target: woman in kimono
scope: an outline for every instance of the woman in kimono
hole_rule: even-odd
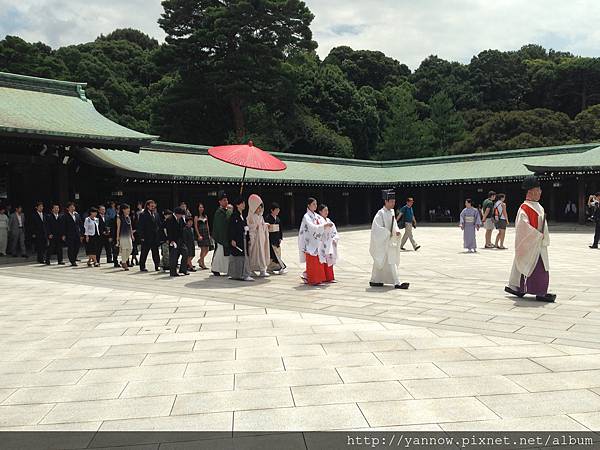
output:
[[[247,220],[249,231],[250,242],[249,247],[249,270],[252,272],[259,272],[259,277],[268,277],[267,268],[269,264],[270,258],[269,231],[268,226],[263,217],[264,212],[264,208],[262,200],[257,194],[251,194],[248,201],[249,209]]]
[[[228,227],[228,232],[230,248],[229,266],[228,273],[229,278],[233,280],[248,281],[255,281],[250,275],[247,253],[248,245],[248,228],[247,223],[242,214],[245,208],[245,203],[243,199],[239,197],[234,203],[234,210],[229,221]]]
[[[472,201],[470,198],[465,200],[465,206],[460,215],[460,227],[463,231],[464,247],[467,251],[467,253],[476,253],[477,244],[476,243],[476,233],[482,225],[480,213],[477,209],[472,207]]]
[[[326,281],[325,267],[326,263],[324,258],[319,252],[322,242],[324,232],[332,227],[332,224],[327,224],[323,218],[316,213],[317,207],[317,200],[311,197],[307,201],[307,209],[300,226],[298,240],[300,263],[306,263],[306,271],[301,275],[304,282],[311,285],[318,285]]]
[[[326,224],[331,224],[331,227],[324,231],[320,251],[321,256],[325,259],[325,264],[324,268],[325,272],[325,282],[335,282],[333,266],[336,264],[338,257],[337,245],[339,238],[335,224],[328,218],[329,211],[327,205],[321,203],[316,212],[322,217]]]

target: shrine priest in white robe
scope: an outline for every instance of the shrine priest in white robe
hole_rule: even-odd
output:
[[[515,223],[515,256],[508,285],[504,291],[521,298],[526,294],[534,294],[537,301],[554,302],[556,298],[555,294],[548,293],[549,277],[549,262],[548,257],[549,235],[545,211],[539,202],[542,191],[538,179],[533,175],[525,178],[522,187],[527,192],[525,200],[518,211]]]
[[[399,263],[400,245],[400,240],[401,232],[395,219],[395,193],[392,189],[382,191],[384,203],[384,207],[379,210],[375,216],[372,223],[370,243],[370,253],[373,259],[373,265],[370,286],[375,287],[380,287],[386,284],[392,285],[397,289],[409,289],[409,283],[401,283],[398,276],[397,267]]]

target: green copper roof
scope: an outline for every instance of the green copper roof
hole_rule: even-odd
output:
[[[600,149],[599,144],[578,145],[525,149],[499,152],[394,161],[366,161],[277,153],[272,153],[286,162],[288,168],[281,172],[268,172],[248,170],[247,181],[266,183],[326,185],[355,185],[431,184],[488,180],[517,179],[531,173],[525,164],[540,165],[567,163],[573,161],[583,162],[596,159]],[[243,172],[242,168],[223,163],[207,154],[208,147],[155,141],[136,154],[98,149],[82,149],[80,157],[91,164],[113,169],[122,176],[142,179],[218,182],[239,181]]]
[[[74,83],[19,75],[0,72],[0,136],[21,137],[57,141],[89,146],[94,145],[113,148],[137,150],[140,146],[148,144],[157,137],[132,130],[115,123],[98,113],[93,104],[85,95],[85,83]]]
[[[600,147],[597,147],[591,150],[573,155],[568,158],[563,158],[559,160],[550,160],[534,163],[527,163],[526,165],[529,170],[537,173],[560,172],[587,172],[600,170]]]

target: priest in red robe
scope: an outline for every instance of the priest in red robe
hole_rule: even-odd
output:
[[[548,293],[549,277],[549,264],[548,257],[549,235],[545,211],[539,202],[542,192],[539,181],[534,175],[525,178],[522,186],[526,192],[526,198],[518,211],[515,223],[515,257],[508,285],[504,291],[518,297],[522,297],[527,294],[535,295],[537,301],[554,302],[556,298],[555,294]]]

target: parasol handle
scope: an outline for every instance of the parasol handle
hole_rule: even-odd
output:
[[[240,188],[240,196],[242,196],[243,192],[244,184],[247,168],[245,166],[243,176]]]

